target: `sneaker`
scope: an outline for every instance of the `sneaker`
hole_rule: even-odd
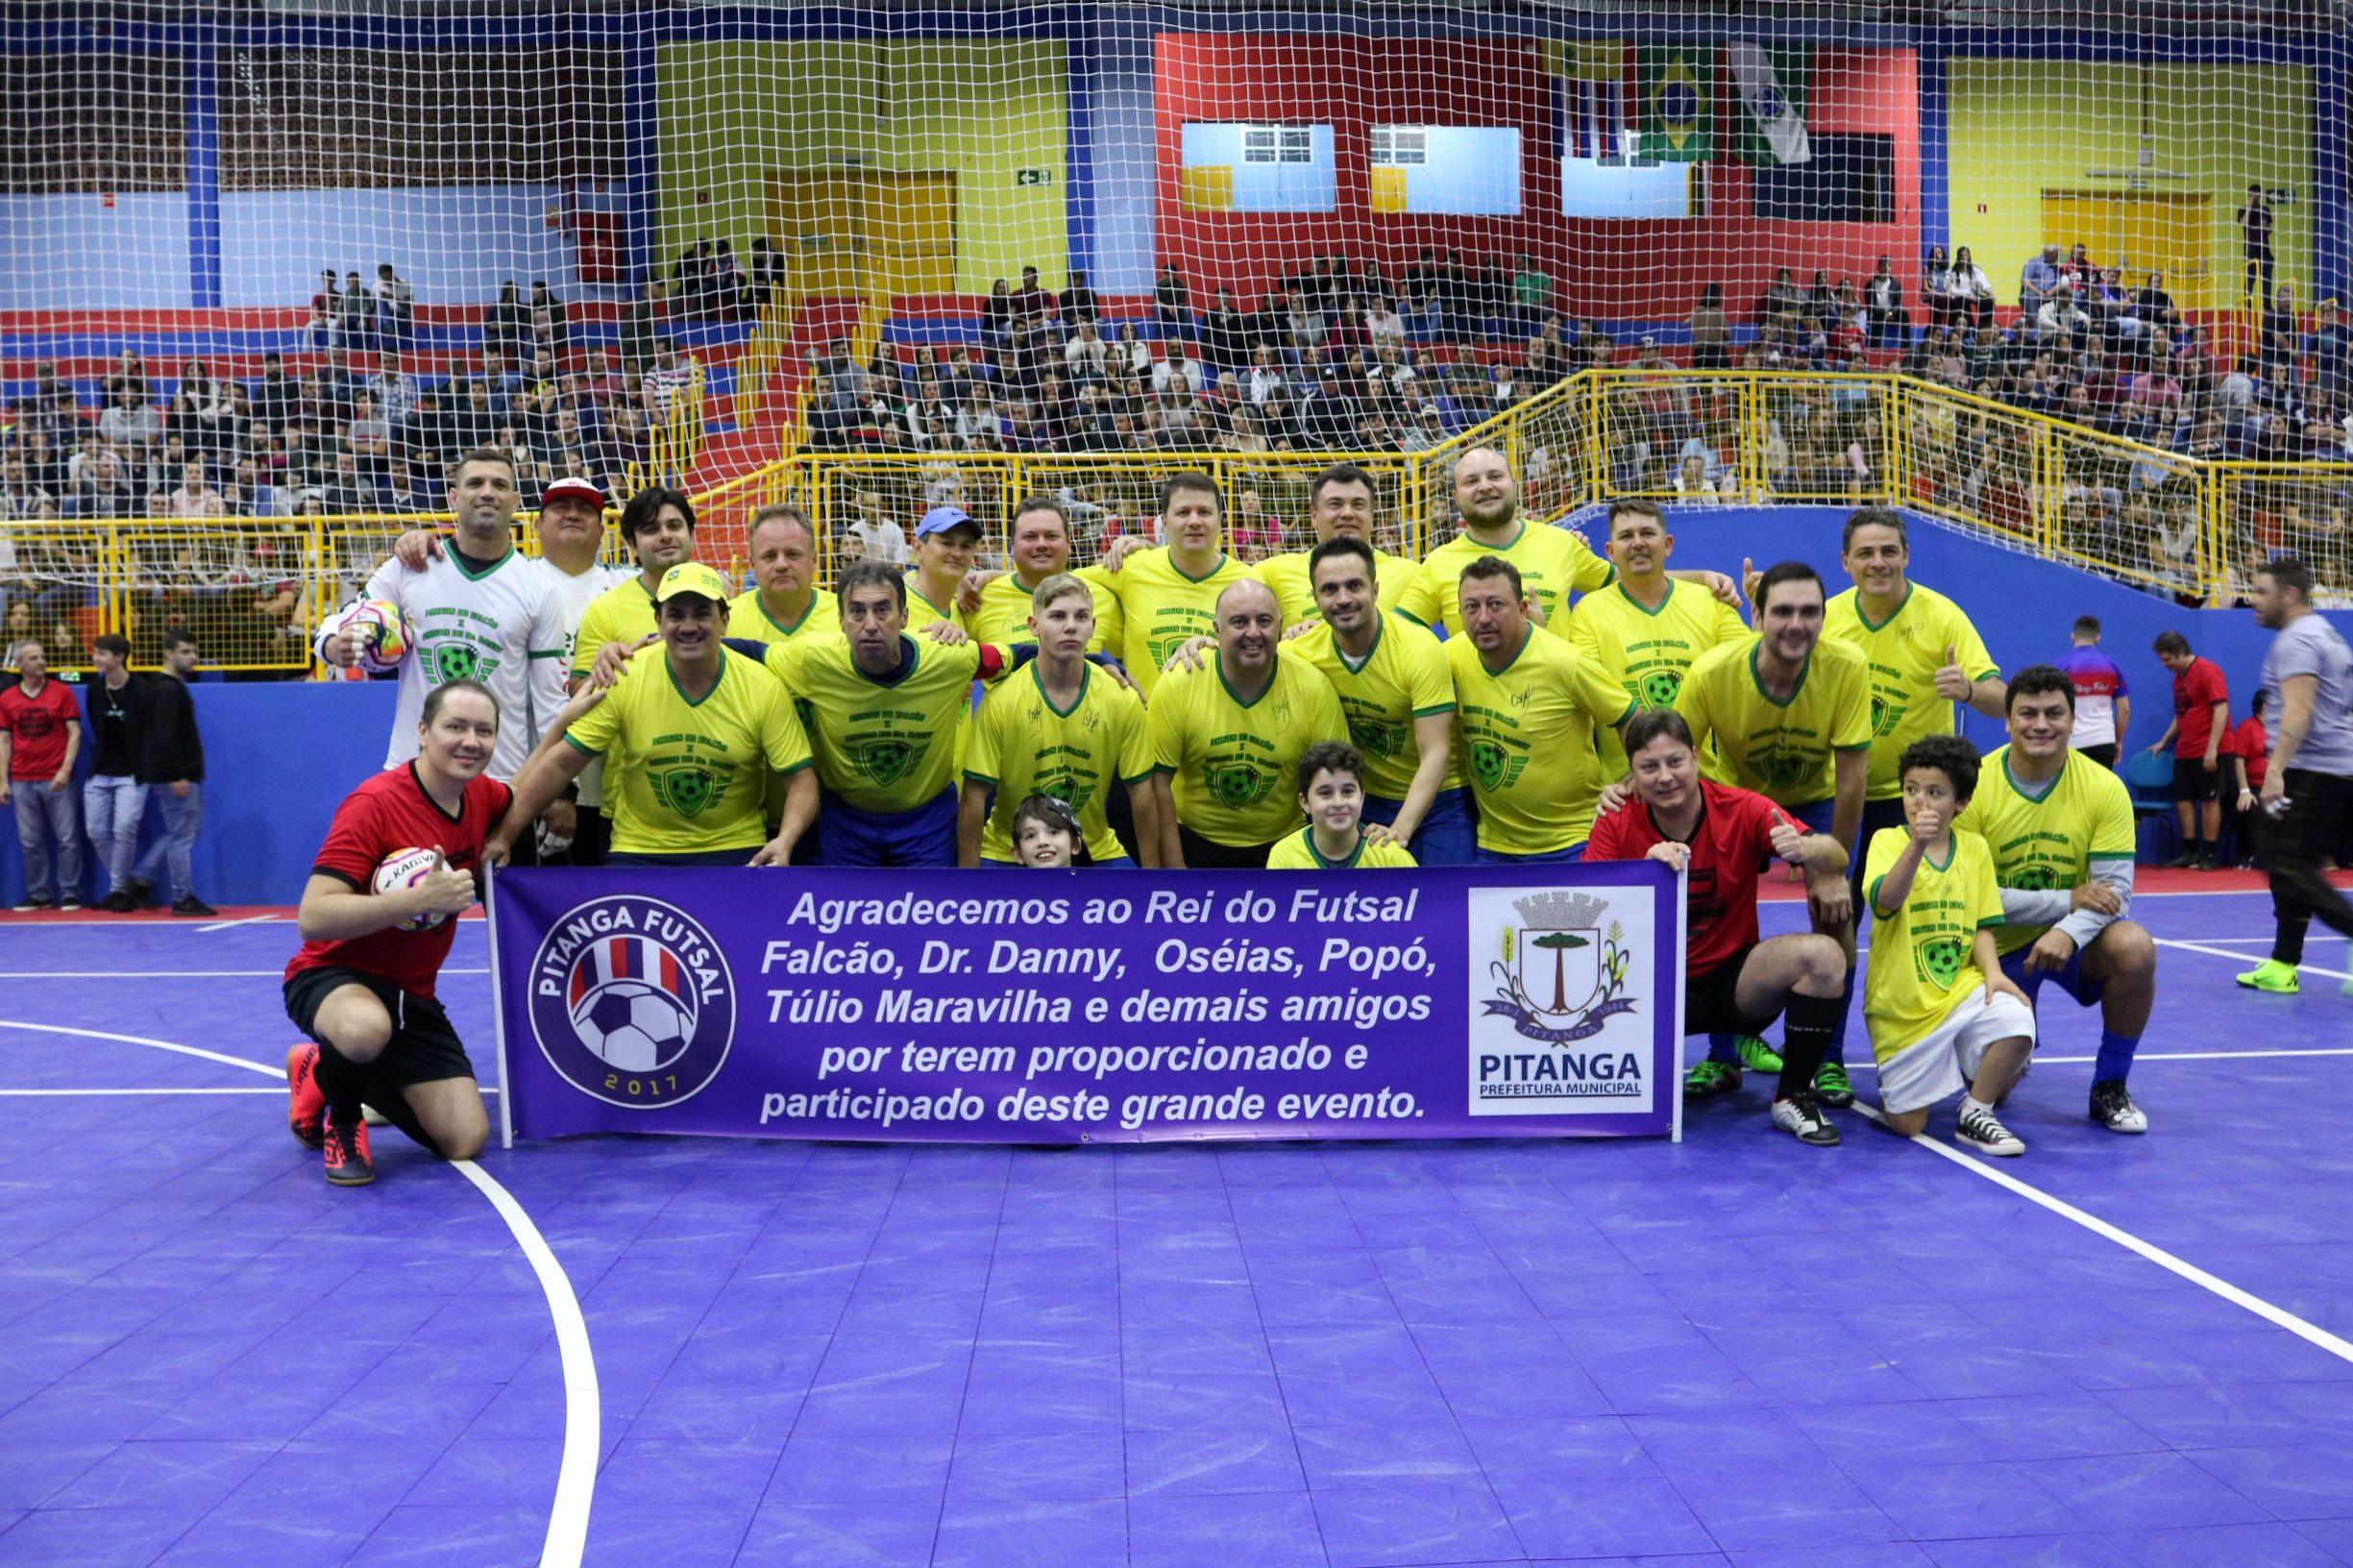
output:
[[[1777,1098],[1771,1106],[1771,1119],[1773,1127],[1790,1133],[1802,1142],[1818,1146],[1831,1146],[1839,1143],[1840,1136],[1835,1126],[1824,1113],[1814,1093],[1801,1090],[1786,1098]]]
[[[2210,853],[2199,857],[2194,864],[2194,869],[2199,871],[2210,872],[2218,870],[2218,864],[2215,858]]]
[[[2296,968],[2277,961],[2266,959],[2256,968],[2235,975],[2236,983],[2241,987],[2276,994],[2297,994],[2301,989]]]
[[[217,912],[195,895],[190,894],[174,902],[170,907],[170,914],[175,917],[208,918],[216,916]]]
[[[327,1179],[332,1184],[340,1186],[367,1185],[375,1179],[370,1155],[367,1130],[363,1120],[355,1118],[348,1123],[327,1122],[324,1139],[324,1164]]]
[[[2012,1157],[2022,1155],[2026,1147],[2022,1139],[2014,1135],[1988,1110],[1964,1111],[1956,1129],[1955,1140],[1959,1145],[1990,1156]]]
[[[121,893],[131,911],[135,912],[146,907],[153,884],[135,876],[125,880]]]
[[[97,906],[106,912],[117,914],[127,914],[133,912],[134,907],[125,892],[119,888],[110,893]]]
[[[2121,1134],[2143,1134],[2148,1130],[2148,1118],[2130,1097],[2123,1079],[2097,1081],[2091,1088],[2089,1115],[2092,1120],[2111,1132]]]
[[[42,896],[29,896],[16,903],[13,907],[14,913],[31,913],[46,911],[54,907],[53,900]]]
[[[1709,1099],[1739,1089],[1742,1083],[1742,1072],[1738,1066],[1704,1058],[1688,1069],[1684,1085],[1684,1095],[1687,1101]]]
[[[84,901],[79,895],[67,894],[61,901],[58,907],[61,913],[79,913],[85,908]]]
[[[306,1041],[290,1047],[286,1056],[286,1075],[290,1092],[289,1128],[296,1140],[311,1150],[319,1150],[324,1146],[327,1105],[314,1074],[321,1047]]]
[[[1826,1062],[1818,1069],[1814,1079],[1814,1092],[1822,1104],[1832,1109],[1846,1109],[1853,1104],[1854,1096],[1850,1078],[1843,1064]]]
[[[1777,1074],[1782,1070],[1783,1063],[1781,1057],[1773,1051],[1765,1041],[1752,1035],[1741,1035],[1734,1040],[1734,1049],[1743,1069],[1761,1073]]]
[[[2194,845],[2164,864],[2165,869],[2183,870],[2192,869],[2199,859],[2199,850]]]

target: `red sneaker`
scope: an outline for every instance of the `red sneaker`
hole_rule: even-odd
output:
[[[316,1151],[324,1146],[327,1104],[316,1081],[316,1066],[321,1047],[306,1041],[290,1047],[286,1057],[286,1075],[290,1092],[288,1122],[293,1137],[306,1147]]]
[[[328,1123],[325,1134],[325,1174],[331,1183],[341,1186],[368,1185],[375,1179],[369,1150],[367,1130],[364,1121],[355,1118],[348,1124]]]

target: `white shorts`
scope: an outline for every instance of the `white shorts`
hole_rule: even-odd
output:
[[[2023,1037],[2032,1044],[2036,1032],[2033,1012],[2007,993],[1996,993],[1989,999],[1981,986],[1969,992],[1930,1034],[1879,1064],[1877,1070],[1881,1110],[1895,1115],[1924,1109],[1970,1088],[1988,1045],[2007,1038]]]

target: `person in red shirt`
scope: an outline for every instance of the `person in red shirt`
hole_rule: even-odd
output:
[[[2169,743],[2174,747],[2174,772],[2172,790],[2182,843],[2181,851],[2169,867],[2211,870],[2215,867],[2220,832],[2220,747],[2229,725],[2227,685],[2221,671],[2210,660],[2194,655],[2184,634],[2169,628],[2155,639],[2154,651],[2172,674],[2174,720],[2149,750],[2160,753]]]
[[[1656,859],[1685,873],[1687,912],[1684,1033],[1756,1034],[1785,1012],[1781,1070],[1771,1110],[1773,1124],[1810,1144],[1835,1145],[1839,1137],[1812,1088],[1844,1004],[1847,960],[1836,939],[1814,932],[1760,940],[1756,891],[1762,869],[1777,860],[1803,868],[1812,897],[1844,888],[1848,853],[1833,836],[1808,833],[1793,817],[1759,794],[1701,779],[1693,734],[1679,711],[1649,709],[1629,720],[1624,736],[1633,788],[1631,797],[1598,821],[1586,850],[1587,860]]]
[[[83,908],[81,839],[72,776],[82,731],[80,705],[65,688],[48,678],[43,645],[28,639],[15,649],[20,683],[0,693],[0,803],[12,803],[25,865],[25,894],[14,909],[25,913],[56,907],[69,913]],[[56,883],[51,883],[50,836],[56,840]]]
[[[2234,859],[2241,868],[2255,865],[2256,829],[2258,799],[2268,768],[2269,741],[2264,715],[2266,693],[2259,689],[2253,696],[2249,717],[2232,728],[2224,743],[2224,753],[2232,757],[2237,783],[2234,816]]]
[[[291,1131],[304,1145],[324,1150],[327,1180],[341,1186],[364,1185],[375,1178],[361,1108],[372,1106],[424,1146],[450,1160],[470,1159],[483,1147],[489,1127],[471,1063],[433,989],[455,936],[453,919],[476,900],[476,873],[485,838],[511,803],[509,786],[484,775],[498,734],[501,714],[489,689],[475,680],[453,680],[429,692],[420,722],[418,757],[362,782],[339,806],[305,888],[297,917],[304,943],[284,972],[286,1013],[311,1041],[287,1054]],[[409,849],[432,851],[435,860],[409,886],[375,892],[375,875],[383,860]]]

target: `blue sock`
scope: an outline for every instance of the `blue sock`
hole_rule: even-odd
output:
[[[1708,1038],[1708,1060],[1724,1064],[1736,1065],[1738,1060],[1734,1045],[1735,1036],[1728,1033],[1709,1033]]]
[[[2122,1080],[2127,1077],[2140,1041],[2139,1035],[2127,1036],[2103,1029],[2095,1066],[2094,1082]]]
[[[1824,1060],[1826,1064],[1843,1066],[1845,1059],[1844,1048],[1848,1032],[1851,999],[1853,994],[1856,967],[1851,964],[1845,971],[1836,1018],[1831,1030],[1830,1040]]]

